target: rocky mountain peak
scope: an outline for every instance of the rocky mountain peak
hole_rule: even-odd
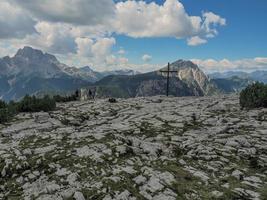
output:
[[[174,71],[178,71],[175,73],[171,73],[170,76],[172,77],[176,77],[181,80],[185,82],[188,86],[189,87],[196,88],[201,91],[205,95],[212,94],[215,90],[216,92],[216,87],[211,83],[209,79],[203,71],[195,64],[192,61],[180,59],[170,64],[170,70]],[[158,74],[160,74],[166,77],[166,73],[158,72]],[[167,70],[167,66],[163,68],[163,70]]]
[[[27,46],[26,46],[21,49],[18,50],[14,57],[15,58],[24,58],[35,61],[47,61],[53,63],[59,63],[59,62],[55,56],[47,53],[43,53],[41,50],[35,49],[31,47]]]
[[[190,68],[194,69],[198,69],[198,66],[192,62],[188,60],[184,60],[180,59],[176,61],[172,63],[171,63],[170,67],[173,69],[177,70],[180,69]]]

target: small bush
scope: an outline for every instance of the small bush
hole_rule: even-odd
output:
[[[110,98],[107,100],[111,103],[117,103],[117,100],[114,98]]]
[[[240,96],[240,106],[243,108],[252,108],[267,107],[267,85],[257,82],[253,84],[248,86],[248,87],[241,91]]]
[[[6,102],[5,102],[1,100],[0,101],[0,109],[4,108],[8,107],[7,106]]]

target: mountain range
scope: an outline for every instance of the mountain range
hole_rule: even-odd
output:
[[[154,71],[146,73],[128,76],[122,75],[113,75],[105,77],[99,81],[98,81],[91,87],[96,88],[96,95],[99,97],[111,96],[120,97],[134,97],[141,96],[166,95],[166,73],[158,71]],[[175,96],[200,96],[216,94],[220,92],[216,85],[199,69],[197,65],[196,65],[190,61],[179,60],[170,64],[170,70],[176,72],[170,74],[170,89],[169,94]],[[162,70],[166,70],[166,66]]]
[[[98,72],[87,66],[79,68],[69,66],[58,61],[55,56],[27,46],[18,50],[16,54],[12,57],[7,56],[0,59],[0,99],[9,100],[16,100],[22,97],[26,94],[33,94],[37,95],[41,94],[50,93],[65,94],[74,90],[85,87],[95,89],[98,97],[106,97],[110,96],[119,97],[128,97],[145,96],[162,95],[166,93],[166,73],[158,71],[154,71],[146,73],[142,73],[132,70],[122,70]],[[235,92],[240,90],[250,83],[256,78],[265,82],[267,77],[260,73],[252,73],[248,75],[241,72],[234,77],[230,77],[231,73],[227,74],[212,74],[208,76],[195,64],[190,61],[178,60],[170,64],[170,69],[177,72],[170,74],[170,95],[179,96],[200,96],[216,94],[224,92]],[[167,66],[162,69],[166,70]]]
[[[257,81],[265,83],[267,83],[267,68],[266,71],[262,70],[255,71],[248,73],[249,72],[237,71],[220,72],[222,73],[218,72],[210,74],[209,73],[209,77],[213,78],[214,79],[228,79],[233,77],[237,77],[241,79],[249,79],[253,81]]]
[[[0,59],[0,99],[9,100],[15,100],[20,98],[27,94],[50,93],[52,92],[57,93],[62,93],[90,85],[104,77],[113,74],[118,74],[131,75],[139,73],[132,70],[123,70],[100,72],[93,71],[89,66],[81,67],[83,68],[70,67],[58,61],[55,56],[47,53],[44,53],[40,50],[35,49],[27,46],[18,50],[16,54],[12,57],[7,56]]]

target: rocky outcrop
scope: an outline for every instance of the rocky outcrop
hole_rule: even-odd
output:
[[[167,71],[167,66],[159,71],[149,72],[147,73],[129,76],[109,76],[95,83],[95,85],[103,88],[101,96],[108,96],[109,94],[113,94],[118,95],[115,97],[133,97],[146,96],[165,95],[167,86],[166,79],[167,73],[162,71]],[[170,65],[170,70],[175,72],[170,72],[169,91],[169,95],[178,96],[203,96],[219,94],[220,92],[216,85],[211,82],[209,78],[195,64],[190,61],[178,60]],[[113,90],[120,91],[116,93]]]
[[[170,64],[170,70],[173,71],[178,71],[170,73],[171,78],[172,77],[176,77],[187,84],[189,88],[194,88],[196,92],[197,91],[201,91],[198,93],[202,93],[203,95],[207,95],[218,94],[219,92],[218,88],[212,83],[207,75],[201,70],[199,68],[197,65],[190,61],[180,60],[177,61]],[[166,73],[161,73],[163,72],[158,71],[158,75],[159,74],[166,76]],[[160,70],[167,70],[167,66]]]
[[[159,79],[161,80],[152,80],[142,81],[138,87],[136,93],[136,97],[138,97],[145,96],[143,97],[149,96],[162,95],[166,95],[166,86],[167,88],[166,80],[165,80]],[[202,91],[199,90],[191,87],[191,88],[187,86],[184,82],[178,79],[172,78],[170,80],[169,91],[170,95],[177,96],[203,96],[203,95]]]

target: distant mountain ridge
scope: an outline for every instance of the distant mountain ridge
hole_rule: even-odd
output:
[[[0,98],[7,100],[16,99],[20,98],[26,94],[33,94],[45,91],[69,91],[92,84],[93,82],[97,81],[106,76],[112,74],[132,74],[135,72],[130,70],[124,71],[96,72],[87,66],[82,68],[70,67],[58,61],[55,56],[47,53],[44,53],[40,50],[34,49],[31,47],[26,46],[23,48],[18,50],[16,54],[12,57],[7,56],[0,59]]]
[[[212,80],[217,86],[221,91],[221,92],[226,93],[241,92],[240,91],[248,86],[248,85],[253,83],[254,81],[248,78],[241,78],[237,76],[233,76],[229,78],[218,78],[212,79]]]
[[[12,57],[7,56],[0,59],[0,99],[9,100],[16,100],[22,97],[26,94],[33,94],[58,93],[63,94],[80,88],[87,87],[97,89],[97,96],[102,97],[114,96],[117,97],[130,97],[143,96],[164,95],[166,92],[166,74],[159,71],[155,71],[142,74],[133,70],[119,70],[99,72],[94,70],[89,66],[85,66],[81,68],[71,67],[58,61],[55,56],[30,47],[25,47],[18,50],[16,54]],[[171,70],[178,71],[170,74],[170,95],[179,96],[200,96],[217,94],[223,92],[233,92],[238,91],[251,82],[249,78],[245,79],[218,78],[220,74],[215,74],[211,75],[212,79],[200,70],[198,66],[190,61],[182,60],[178,60],[170,64]],[[265,80],[265,74],[252,73],[255,78]],[[167,66],[162,69],[166,70]]]
[[[237,71],[220,72],[222,73],[218,72],[210,74],[209,75],[211,78],[216,79],[222,78],[224,79],[228,79],[232,77],[238,77],[242,79],[250,79],[254,81],[258,81],[260,82],[267,83],[267,68],[266,71],[262,70],[255,71],[248,73],[249,72]]]
[[[112,96],[123,97],[151,96],[156,95],[166,95],[166,73],[157,71],[134,75],[128,76],[115,76],[115,75],[106,77],[95,83],[92,87],[96,87],[97,92],[97,96],[102,97]],[[176,70],[176,73],[171,73],[170,84],[170,95],[179,96],[202,96],[207,95],[218,94],[219,90],[201,70],[195,64],[190,61],[178,60],[170,65],[170,70]],[[165,66],[162,70],[166,70]]]

